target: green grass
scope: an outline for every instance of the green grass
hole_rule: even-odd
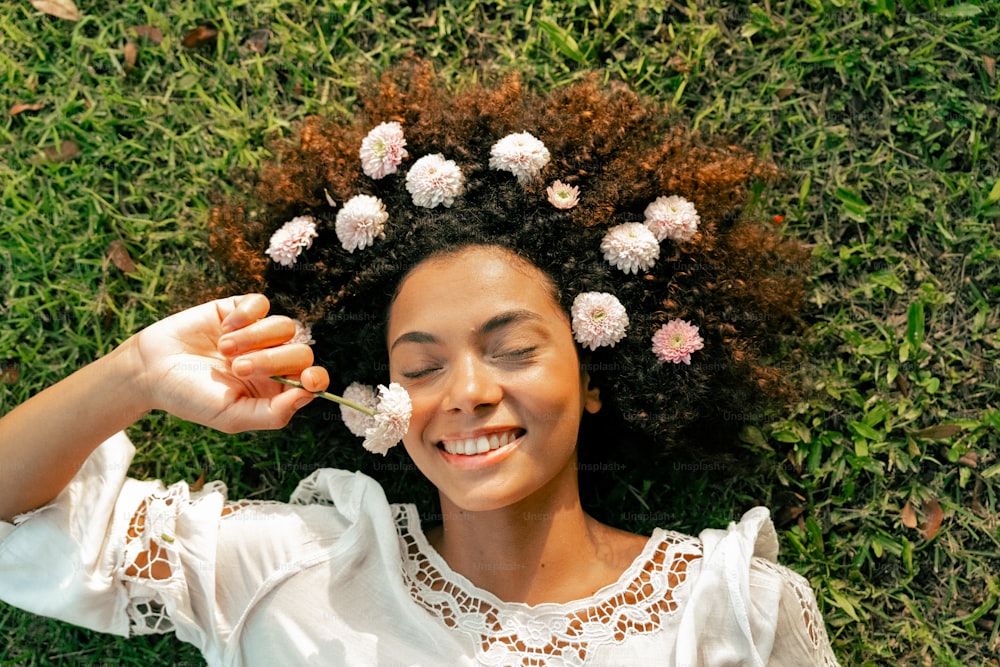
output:
[[[1000,141],[997,136],[999,3],[810,2],[727,6],[718,3],[535,2],[529,5],[442,0],[424,5],[271,0],[220,4],[197,0],[146,3],[145,7],[79,1],[85,18],[75,24],[40,15],[26,2],[5,2],[0,13],[0,111],[21,102],[44,104],[40,110],[0,118],[0,253],[2,412],[106,352],[136,330],[170,311],[170,291],[204,267],[205,221],[214,194],[238,191],[242,173],[267,159],[267,142],[308,114],[348,111],[364,78],[412,53],[427,57],[456,85],[484,72],[520,70],[535,84],[558,87],[594,69],[672,103],[699,130],[729,132],[773,155],[786,179],[757,195],[755,215],[784,215],[783,229],[814,247],[804,358],[788,366],[807,386],[802,401],[771,423],[746,429],[745,438],[764,463],[758,478],[740,482],[716,479],[638,490],[655,520],[668,516],[684,531],[724,522],[754,497],[770,504],[779,518],[784,562],[808,577],[816,589],[838,657],[846,665],[995,665],[1000,646],[999,409]],[[155,413],[129,430],[140,449],[134,474],[194,479],[202,472],[229,482],[235,495],[283,498],[316,459],[317,443],[280,444],[273,434],[225,436]],[[0,664],[197,665],[201,657],[171,636],[123,641],[0,607]],[[140,40],[137,66],[125,77],[123,49],[131,26],[147,24],[164,32],[161,45]],[[902,522],[907,502],[921,522],[929,500],[940,503],[944,523],[931,539]],[[180,46],[187,31],[209,20],[220,29],[217,45],[193,51]],[[139,268],[126,276],[105,255],[111,241],[123,241]],[[247,34],[264,27],[272,31],[265,54],[242,45]],[[44,155],[68,139],[80,154],[63,162]]]

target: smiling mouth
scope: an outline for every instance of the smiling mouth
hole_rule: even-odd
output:
[[[475,438],[441,441],[437,446],[450,454],[464,455],[471,456],[486,453],[507,445],[520,437],[525,433],[522,429],[511,429],[513,430],[487,435],[482,435]]]

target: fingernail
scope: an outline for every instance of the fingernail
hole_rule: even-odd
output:
[[[237,348],[236,342],[231,339],[225,338],[219,341],[218,347],[219,351],[223,354],[229,356],[236,352]]]
[[[232,366],[235,373],[239,375],[248,375],[252,373],[253,369],[253,362],[248,359],[239,359],[234,362]]]

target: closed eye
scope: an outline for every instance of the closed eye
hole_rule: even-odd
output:
[[[516,361],[531,358],[537,349],[537,346],[530,347],[509,351],[499,352],[494,355],[494,359],[509,361]]]
[[[439,367],[429,367],[418,371],[406,372],[402,373],[402,377],[409,379],[418,379],[426,376],[440,369]]]

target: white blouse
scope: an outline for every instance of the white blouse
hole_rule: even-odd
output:
[[[183,481],[166,488],[158,481],[140,481],[126,477],[135,449],[121,432],[97,448],[65,490],[50,504],[0,525],[0,601],[96,630],[123,635],[172,631],[201,650],[209,665],[492,666],[564,665],[779,666],[837,666],[811,589],[805,579],[774,562],[778,542],[766,508],[754,508],[726,530],[705,530],[696,538],[656,528],[640,555],[618,580],[584,599],[565,604],[530,605],[502,601],[450,569],[424,538],[415,506],[389,505],[379,484],[362,474],[322,469],[303,480],[288,503],[260,501],[226,502],[224,485],[215,482],[194,493]]]

